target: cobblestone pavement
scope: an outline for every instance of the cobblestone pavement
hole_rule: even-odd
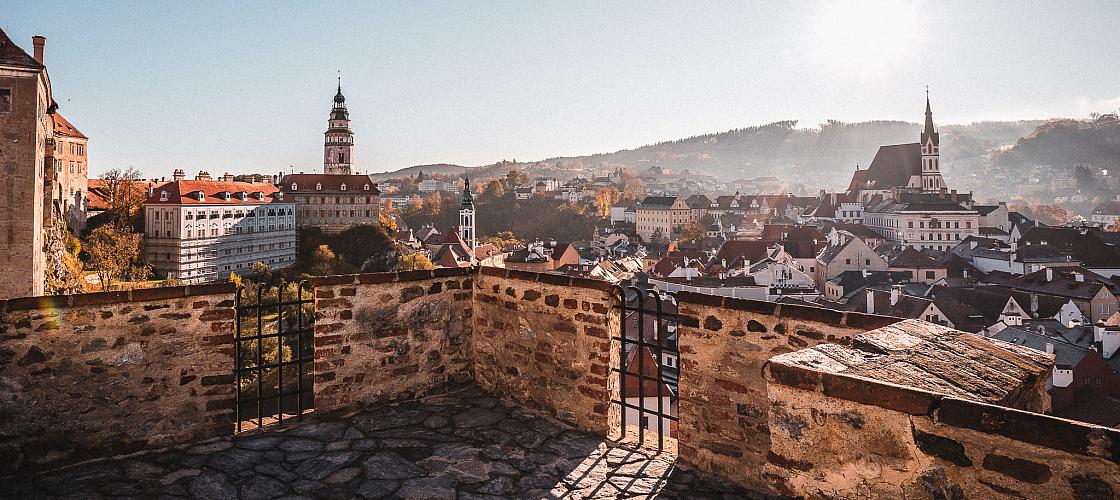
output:
[[[305,418],[305,422],[285,429],[212,440],[195,445],[71,467],[26,478],[0,480],[0,497],[51,497],[84,498],[118,497],[273,498],[401,498],[436,499],[545,498],[761,498],[758,494],[732,488],[674,468],[668,459],[607,446],[601,440],[516,406],[508,406],[473,386],[456,394],[396,405],[379,407],[329,419]]]

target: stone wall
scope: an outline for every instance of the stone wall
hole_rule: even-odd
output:
[[[821,498],[1065,498],[1086,499],[1115,498],[1120,489],[1120,431],[934,393],[847,374],[815,370],[773,362],[766,367],[771,409],[772,444],[763,473],[771,488],[785,494]]]
[[[377,273],[322,277],[314,280],[316,299],[314,374],[316,411],[338,411],[378,402],[407,399],[442,391],[469,380],[471,323],[472,313],[471,291],[475,277],[470,269],[438,269],[433,271],[416,271],[396,273]]]
[[[847,344],[859,333],[895,322],[900,319],[801,306],[680,292],[677,296],[679,301],[680,323],[678,342],[680,355],[678,443],[680,463],[751,487],[766,488],[768,483],[761,475],[771,445],[766,382],[762,375],[762,367],[771,356],[826,342]]]
[[[475,327],[472,350],[475,380],[485,389],[499,396],[535,406],[581,429],[605,436],[610,430],[608,415],[610,408],[609,366],[617,365],[617,349],[612,349],[611,333],[618,330],[617,312],[612,311],[610,284],[606,282],[556,275],[483,267],[474,288]]]
[[[143,449],[232,433],[233,373],[234,290],[230,283],[63,296],[20,298],[0,302],[0,473],[23,468],[54,467],[100,455],[127,453]]]

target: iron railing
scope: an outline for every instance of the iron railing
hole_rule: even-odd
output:
[[[656,429],[658,450],[663,451],[666,437],[673,433],[676,423],[677,384],[680,357],[677,345],[676,331],[678,320],[676,296],[652,287],[644,290],[636,287],[615,286],[614,291],[618,297],[614,309],[619,310],[620,325],[617,336],[611,338],[619,343],[620,364],[611,370],[618,378],[619,398],[610,401],[620,407],[622,438],[627,439],[627,410],[637,411],[638,445],[645,445],[647,426],[652,433]],[[656,397],[656,408],[646,402],[649,397]],[[649,425],[646,416],[656,417],[656,425]],[[637,398],[637,404],[631,402],[631,398]],[[652,332],[646,330],[648,321]],[[670,429],[665,429],[667,421]]]
[[[239,286],[236,296],[235,359],[234,372],[236,389],[234,418],[237,432],[242,432],[244,423],[253,424],[252,429],[275,423],[283,423],[285,418],[302,418],[302,414],[314,407],[313,373],[314,335],[314,293],[306,281],[287,283],[281,281],[279,285],[255,284],[255,293]]]

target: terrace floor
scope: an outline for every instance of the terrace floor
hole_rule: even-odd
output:
[[[602,440],[525,409],[505,404],[475,386],[453,394],[364,410],[351,415],[317,419],[313,416],[286,428],[212,440],[188,446],[79,465],[0,484],[0,497],[59,497],[76,498],[125,497],[266,498],[406,498],[429,499],[546,498],[764,498],[760,494],[735,488],[674,467],[667,456],[652,456],[606,445]]]

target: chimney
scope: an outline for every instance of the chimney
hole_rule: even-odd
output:
[[[1037,313],[1039,306],[1038,299],[1038,295],[1035,293],[1031,293],[1030,296],[1030,305],[1029,303],[1031,317],[1037,317]]]
[[[44,61],[44,52],[46,39],[45,37],[36,35],[37,36],[33,36],[33,56],[35,60],[41,64],[45,64]]]
[[[184,170],[180,169],[176,169],[173,173],[173,180],[176,181],[180,181],[184,179],[185,179],[185,174]]]
[[[978,244],[979,243],[975,240],[971,240],[970,243],[970,249],[974,249],[977,248]]]
[[[1051,342],[1047,342],[1045,345],[1045,352],[1049,354],[1053,354],[1054,352],[1054,344]]]
[[[891,289],[890,304],[893,306],[897,305],[901,294],[901,290],[902,286],[900,285],[892,285]]]
[[[957,197],[957,190],[954,189],[950,191],[950,193],[951,201],[956,202],[957,202],[958,198]]]
[[[1054,280],[1053,272],[1052,268],[1047,267],[1046,269],[1045,267],[1045,282],[1050,282]]]
[[[1077,272],[1072,272],[1075,282],[1084,282],[1084,274]]]
[[[866,312],[869,314],[875,314],[875,308],[874,291],[871,287],[866,287]]]

